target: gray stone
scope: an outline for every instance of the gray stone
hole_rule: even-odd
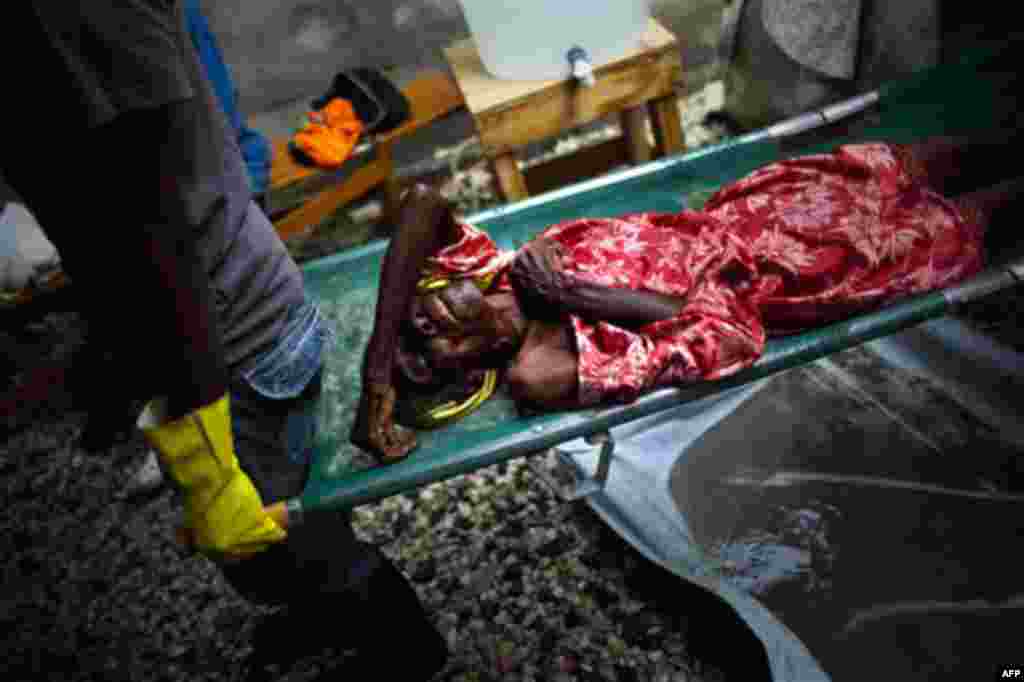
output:
[[[622,635],[624,640],[632,646],[637,646],[644,647],[648,640],[648,632],[660,625],[660,620],[652,613],[645,611],[641,611],[634,614],[628,615],[622,622]]]
[[[725,74],[727,111],[747,128],[758,128],[869,90],[939,62],[939,21],[937,0],[910,0],[898,3],[862,3],[857,0],[745,0],[730,12],[731,26],[726,33],[736,35],[729,42]]]
[[[409,576],[416,582],[427,582],[434,579],[437,574],[437,567],[434,558],[428,558],[423,561],[419,562]]]

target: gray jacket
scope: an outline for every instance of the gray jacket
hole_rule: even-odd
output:
[[[301,274],[265,215],[253,204],[245,167],[233,131],[221,109],[189,37],[182,4],[156,0],[123,0],[117,3],[70,3],[65,0],[43,0],[32,3],[49,37],[68,67],[92,127],[113,122],[120,113],[195,98],[203,102],[195,119],[173,123],[182,148],[173,151],[178,195],[171,203],[185,211],[166,228],[191,230],[197,235],[201,258],[213,284],[218,326],[225,346],[226,362],[233,373],[247,373],[280,336],[289,313],[304,300]]]

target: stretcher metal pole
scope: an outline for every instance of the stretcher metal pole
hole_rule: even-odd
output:
[[[763,356],[748,369],[721,380],[700,382],[684,387],[657,390],[628,405],[537,418],[531,429],[533,438],[505,438],[469,449],[440,463],[412,458],[380,468],[362,471],[340,480],[328,494],[308,494],[267,507],[272,516],[285,527],[300,521],[306,514],[320,510],[347,508],[378,501],[389,496],[515,458],[531,455],[574,439],[608,431],[615,426],[632,421],[803,365],[836,352],[894,333],[949,312],[965,304],[1024,281],[1024,262],[1024,258],[988,270],[959,285],[898,302],[874,313],[857,317],[816,330],[772,341]]]
[[[737,141],[742,143],[759,141],[766,139],[779,139],[803,133],[826,126],[859,113],[873,106],[880,101],[881,96],[878,89],[864,94],[850,98],[818,110],[807,112],[740,137]]]

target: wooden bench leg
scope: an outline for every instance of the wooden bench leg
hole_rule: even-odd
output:
[[[384,189],[381,220],[388,223],[397,217],[403,189],[403,184],[398,180],[392,176],[384,184],[383,191]]]
[[[392,155],[392,144],[388,142],[381,142],[378,146],[378,157],[382,162],[386,163],[389,170],[388,175],[383,184],[383,203],[381,220],[386,223],[392,220],[397,216],[402,192],[402,184],[395,176]]]
[[[392,172],[390,161],[384,162],[377,160],[357,170],[341,184],[323,190],[311,199],[275,222],[274,227],[280,237],[284,239],[307,233],[345,205],[363,196],[381,183],[386,183]]]
[[[621,128],[631,162],[635,165],[645,163],[651,159],[651,151],[647,136],[647,111],[643,105],[624,110],[620,115]]]
[[[679,153],[685,151],[685,146],[677,97],[673,93],[672,95],[650,101],[647,106],[651,120],[657,151],[659,157]]]
[[[514,153],[506,153],[494,158],[491,163],[504,199],[508,202],[514,202],[528,197],[528,191],[525,180],[518,166],[516,157]]]

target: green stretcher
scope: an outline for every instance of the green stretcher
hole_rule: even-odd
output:
[[[379,273],[387,242],[381,242],[304,265],[305,283],[339,333],[337,344],[327,352],[315,466],[302,496],[288,503],[291,514],[366,504],[514,458],[536,454],[573,439],[597,436],[616,426],[752,382],[943,315],[963,303],[1018,283],[1024,275],[1019,265],[993,268],[956,288],[909,299],[876,312],[795,336],[771,340],[762,358],[750,368],[724,380],[655,391],[628,405],[522,417],[503,389],[471,415],[444,428],[419,432],[419,446],[405,461],[378,468],[359,467],[360,455],[347,440],[360,394],[360,363],[372,327]],[[839,143],[872,140],[907,142],[937,134],[962,134],[994,127],[1013,103],[1006,84],[1017,66],[1002,59],[1003,49],[990,49],[956,63],[945,65],[842,103],[709,148],[653,162],[469,217],[468,221],[486,230],[502,248],[515,248],[552,223],[582,217],[605,217],[640,211],[674,212],[699,206],[717,188],[765,164],[790,156],[830,149]],[[792,142],[816,135],[819,139],[795,152]]]

